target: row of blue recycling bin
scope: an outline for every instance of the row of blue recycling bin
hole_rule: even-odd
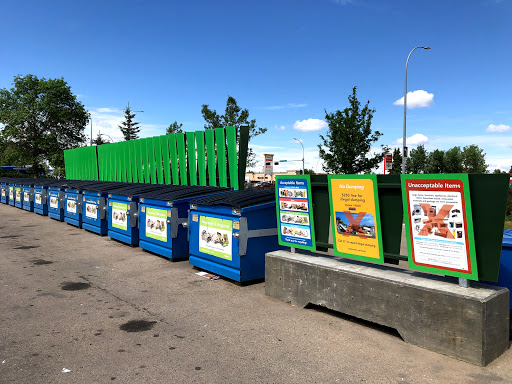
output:
[[[234,191],[228,188],[215,187],[143,184],[73,180],[35,179],[18,179],[0,178],[2,195],[1,202],[46,216],[101,235],[105,235],[132,246],[139,246],[145,250],[173,260],[187,259],[194,266],[239,282],[246,282],[264,278],[264,256],[267,252],[284,248],[278,245],[274,191],[255,190]]]

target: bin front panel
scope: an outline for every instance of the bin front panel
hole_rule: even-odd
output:
[[[170,229],[171,227],[167,220],[171,218],[171,208],[168,209],[164,206],[140,204],[140,213],[139,228],[140,226],[139,236],[140,240],[144,240],[165,247],[171,248],[171,240]]]
[[[23,202],[22,192],[22,188],[21,185],[17,184],[16,183],[14,190],[15,188],[15,203],[14,205],[19,208],[22,208]]]
[[[65,205],[65,217],[70,218],[74,220],[80,221],[81,215],[78,206],[78,200],[81,195],[78,191],[70,191],[68,190],[65,194],[64,207]]]
[[[7,183],[1,183],[1,202],[5,204],[9,203],[8,202],[9,196],[9,189]]]
[[[99,227],[100,227],[102,222],[107,222],[106,214],[104,220],[100,219],[100,211],[99,213],[100,205],[100,200],[106,199],[106,194],[104,194],[93,192],[84,192],[83,200],[82,213],[82,219],[83,223],[85,223]]]
[[[8,202],[9,204],[14,206],[15,200],[15,195],[14,186],[10,185],[9,184],[8,191]]]
[[[34,202],[32,201],[30,201],[30,191],[31,187],[29,186],[24,186],[23,189],[23,204],[22,208],[24,209],[32,212],[34,209]]]
[[[48,201],[45,202],[47,203],[43,203],[43,192],[44,190],[46,194],[47,192],[47,187],[45,186],[36,186],[34,189],[34,211],[40,214],[47,215],[48,211]]]
[[[108,199],[108,226],[109,236],[121,241],[134,245],[138,244],[139,239],[138,228],[136,224],[135,227],[131,227],[130,207],[130,203],[138,203],[138,198],[132,196],[131,199],[125,196],[118,196],[114,195]],[[121,236],[116,236],[117,233]]]
[[[61,191],[61,187],[50,187],[48,194],[48,210],[50,217],[62,221],[64,218],[64,209],[61,205],[59,200],[60,196],[59,195]]]
[[[202,212],[200,207],[196,210],[191,210],[190,216],[189,248],[191,254],[218,264],[225,265],[236,270],[240,270],[240,257],[238,253],[238,239],[234,238],[233,233],[238,232],[239,224],[239,218],[229,215],[216,214],[211,212]]]

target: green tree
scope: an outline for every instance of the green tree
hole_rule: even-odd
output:
[[[139,137],[138,135],[140,131],[140,127],[138,122],[133,121],[136,115],[130,108],[129,104],[124,111],[125,116],[125,120],[120,123],[122,124],[118,126],[122,133],[124,137],[125,141],[138,139]]]
[[[242,126],[249,126],[249,141],[255,137],[266,132],[268,128],[257,127],[255,119],[249,120],[249,113],[248,109],[243,109],[239,107],[235,98],[228,96],[224,115],[220,115],[214,110],[210,110],[209,105],[203,104],[201,112],[206,123],[204,126],[205,129],[212,129],[222,127],[234,126],[238,129]],[[256,166],[255,154],[249,146],[246,165],[248,168]]]
[[[409,158],[407,158],[406,167],[406,173],[418,174],[425,173],[427,168],[428,154],[423,145],[419,145],[416,149],[411,150]]]
[[[428,158],[428,163],[426,172],[429,173],[434,174],[438,174],[445,173],[445,152],[441,150],[437,149],[429,153]]]
[[[167,129],[166,132],[166,134],[170,134],[181,133],[184,131],[181,129],[183,125],[182,123],[177,123],[177,121],[176,121],[172,123],[171,123]]]
[[[463,168],[465,173],[487,173],[487,165],[485,162],[485,154],[481,148],[477,145],[472,144],[463,148],[462,153]]]
[[[4,125],[1,132],[4,141],[9,143],[9,150],[13,156],[27,164],[31,164],[34,174],[38,173],[43,163],[47,161],[55,168],[64,166],[63,150],[78,147],[86,141],[84,130],[89,118],[89,114],[83,105],[71,91],[70,86],[62,79],[44,79],[30,74],[25,76],[15,76],[12,89],[0,89],[0,123]]]
[[[314,170],[313,169],[309,169],[305,168],[304,170],[304,174],[310,175],[314,175],[316,174]]]
[[[350,106],[346,108],[342,111],[338,110],[333,113],[326,113],[325,118],[328,124],[328,132],[325,137],[321,135],[322,144],[318,145],[320,158],[324,161],[323,167],[324,171],[331,173],[344,174],[350,174],[369,173],[379,165],[389,148],[384,147],[382,154],[370,154],[371,145],[379,139],[382,134],[378,131],[373,132],[371,128],[371,123],[375,110],[369,108],[369,100],[362,109],[356,93],[357,87],[354,87],[352,94],[348,98]]]
[[[512,165],[509,171],[510,174],[512,174]]]
[[[449,149],[445,152],[444,160],[445,168],[445,173],[462,173],[464,169],[463,167],[462,152],[460,147],[456,146]]]
[[[395,148],[393,154],[392,173],[393,174],[401,174],[402,168],[402,157],[401,152],[399,148]]]
[[[104,140],[101,134],[102,133],[98,133],[96,137],[93,141],[93,144],[98,145],[100,145],[108,143],[108,141]]]
[[[508,174],[507,172],[500,169],[494,169],[493,174]]]

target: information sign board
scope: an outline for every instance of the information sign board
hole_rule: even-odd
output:
[[[309,175],[278,175],[276,178],[276,203],[279,234],[279,244],[282,245],[307,250],[316,251],[314,224],[311,195],[311,183]]]
[[[444,174],[442,175],[401,175],[409,264],[410,269],[425,271],[474,280],[478,280],[478,275],[474,239],[468,174]]]
[[[376,175],[329,175],[328,180],[334,250],[334,255],[379,263],[384,263],[380,222],[380,213]]]

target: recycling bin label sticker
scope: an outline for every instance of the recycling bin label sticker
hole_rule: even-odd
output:
[[[2,189],[1,194],[2,197],[5,197],[5,191],[6,190]]]
[[[9,199],[12,200],[14,199],[14,195],[13,188],[9,188]]]
[[[127,230],[127,217],[128,205],[126,204],[113,202],[112,205],[112,225],[115,229],[116,228],[124,230]]]
[[[43,204],[42,203],[42,198],[40,193],[36,193],[35,196],[35,203],[39,205]]]
[[[89,203],[86,203],[86,217],[93,219],[97,219],[98,218],[98,214],[97,209],[98,209],[98,205]]]
[[[165,210],[150,208],[148,207],[146,210],[146,216],[145,231],[146,237],[152,238],[160,241],[167,242],[167,226],[166,222],[167,216],[167,211]]]
[[[67,212],[76,214],[77,210],[76,207],[76,201],[72,200],[68,200],[67,203]]]
[[[50,196],[50,207],[56,209],[60,208],[59,207],[58,204],[58,197],[56,196]]]
[[[21,189],[19,188],[14,189],[16,190],[16,200],[17,202],[21,202]]]
[[[208,254],[230,261],[232,260],[232,244],[231,246],[233,220],[227,220],[204,216],[201,216],[199,220],[199,251]]]
[[[29,194],[28,192],[24,192],[24,200],[25,202],[29,202],[30,198],[29,200]]]

